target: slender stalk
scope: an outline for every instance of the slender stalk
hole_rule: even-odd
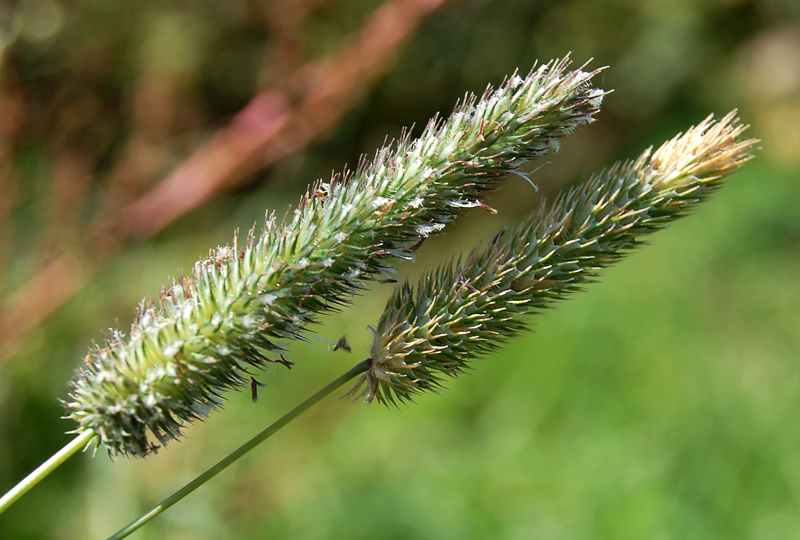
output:
[[[80,434],[21,481],[4,495],[0,499],[0,515],[18,499],[75,453],[84,447],[91,441],[94,436],[94,432],[90,430],[80,433]]]
[[[182,499],[263,442],[312,406],[353,378],[367,371],[368,367],[367,361],[362,361],[351,369],[316,393],[236,450],[191,482],[164,500],[149,511],[113,535],[107,540],[118,540],[124,538],[161,513]]]

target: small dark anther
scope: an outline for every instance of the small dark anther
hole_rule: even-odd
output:
[[[184,291],[186,298],[192,298],[191,287],[192,282],[191,278],[181,277],[181,284],[183,285]]]
[[[291,366],[295,364],[294,363],[285,359],[285,357],[281,354],[280,356],[281,360],[274,360],[275,363],[279,363],[285,366],[289,369],[291,369]]]
[[[245,252],[243,249],[240,254],[240,260],[244,260],[245,256]]]
[[[481,201],[478,201],[478,206],[483,209],[493,214],[497,214],[497,210],[487,205]]]
[[[336,344],[333,349],[333,351],[337,351],[338,349],[342,349],[349,353],[351,352],[351,348],[349,345],[346,340],[346,336],[341,336],[337,343]]]
[[[141,457],[145,457],[151,454],[156,454],[160,447],[153,443],[149,443],[145,441],[145,442],[140,444],[140,453]]]
[[[185,365],[180,359],[176,357],[175,360],[179,370],[183,375],[189,371],[187,367]]]
[[[508,228],[504,227],[496,234],[491,242],[492,245],[495,245],[500,240],[507,230],[507,229]]]
[[[408,251],[412,252],[412,253],[417,251],[423,244],[427,238],[428,237],[423,237],[415,244],[408,249]]]
[[[261,383],[251,376],[251,387],[252,399],[253,403],[257,403],[258,399],[258,387],[265,387],[267,384]]]
[[[460,283],[467,287],[471,292],[475,293],[479,292],[466,278],[462,277],[460,279]]]

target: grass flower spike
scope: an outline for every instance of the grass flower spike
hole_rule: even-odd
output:
[[[558,149],[558,139],[584,123],[592,121],[605,92],[591,87],[594,72],[568,71],[568,59],[542,65],[523,78],[515,74],[496,90],[489,88],[480,100],[469,95],[447,120],[433,119],[416,141],[404,136],[396,145],[380,149],[372,163],[362,162],[355,170],[315,184],[280,224],[270,215],[262,232],[251,230],[242,245],[222,246],[196,264],[190,276],[180,277],[162,291],[159,305],[149,299],[143,300],[129,335],[114,330],[102,346],[93,347],[71,384],[66,415],[79,423],[76,432],[107,448],[111,455],[144,455],[153,449],[152,435],[163,445],[180,435],[183,425],[220,406],[223,391],[250,383],[249,369],[280,360],[280,340],[302,339],[310,322],[320,313],[347,302],[354,290],[363,287],[363,280],[392,270],[389,261],[395,257],[411,258],[410,246],[442,228],[465,207],[484,206],[482,198],[506,174],[517,170],[525,161]]]
[[[743,127],[733,112],[716,123],[710,118],[652,152],[648,150],[635,161],[617,165],[557,199],[550,209],[543,208],[505,240],[502,231],[483,249],[474,249],[463,261],[453,262],[423,276],[415,290],[407,283],[394,292],[375,330],[371,355],[283,416],[252,439],[116,533],[108,540],[121,540],[182,499],[256,447],[318,401],[355,377],[357,383],[348,394],[389,404],[411,401],[415,395],[442,388],[445,376],[459,375],[472,359],[498,347],[501,343],[528,328],[521,315],[539,312],[596,277],[601,269],[624,256],[628,251],[641,243],[638,237],[658,229],[690,210],[720,185],[722,180],[750,158],[755,139],[742,139]]]
[[[733,112],[716,122],[710,117],[655,150],[646,150],[636,161],[619,164],[559,197],[548,211],[544,207],[510,235],[498,234],[485,248],[473,250],[463,261],[452,262],[422,276],[416,288],[407,283],[398,288],[390,299],[374,333],[368,371],[361,376],[350,393],[388,404],[409,401],[417,394],[442,388],[444,376],[456,376],[468,367],[469,361],[494,349],[529,326],[521,316],[540,312],[597,277],[600,270],[622,258],[628,251],[641,244],[639,237],[661,228],[686,213],[713,192],[725,178],[751,157],[750,149],[758,141],[740,138],[745,129]]]

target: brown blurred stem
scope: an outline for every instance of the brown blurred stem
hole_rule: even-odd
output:
[[[361,29],[344,39],[340,47],[328,56],[299,68],[290,78],[290,83],[298,83],[309,89],[293,107],[284,91],[273,89],[260,93],[223,128],[197,150],[160,183],[113,217],[92,227],[80,249],[65,253],[52,260],[7,298],[0,307],[0,362],[11,357],[22,343],[24,336],[84,287],[103,262],[113,257],[126,244],[147,239],[162,230],[182,215],[198,207],[224,186],[274,162],[295,151],[330,128],[346,111],[361,99],[368,89],[388,68],[398,48],[412,33],[424,18],[449,0],[388,0],[368,17]]]

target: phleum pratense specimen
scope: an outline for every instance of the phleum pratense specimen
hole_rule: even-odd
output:
[[[398,143],[380,149],[372,162],[362,161],[357,169],[314,184],[280,223],[269,213],[263,231],[251,230],[244,241],[216,249],[161,292],[159,304],[145,298],[128,335],[113,330],[103,345],[93,347],[71,384],[66,416],[78,422],[76,438],[0,500],[0,513],[79,448],[104,446],[110,455],[143,456],[156,448],[153,437],[162,445],[180,436],[184,425],[221,406],[224,390],[250,386],[254,402],[260,385],[251,372],[270,362],[292,366],[281,354],[288,341],[309,338],[308,325],[324,312],[347,304],[352,294],[378,275],[392,275],[392,258],[412,258],[415,247],[424,238],[441,230],[465,208],[478,207],[491,210],[482,199],[509,173],[516,173],[529,160],[559,149],[559,139],[594,118],[606,93],[590,85],[598,71],[570,70],[566,59],[539,66],[524,79],[516,74],[478,99],[468,95],[447,120],[433,119],[416,140],[404,135]],[[642,243],[639,238],[667,225],[700,203],[749,158],[756,140],[743,138],[744,127],[733,112],[717,121],[710,118],[635,160],[614,166],[535,211],[514,233],[499,232],[489,244],[423,275],[417,285],[398,285],[376,327],[370,356],[308,399],[202,475],[112,537],[123,538],[210,479],[331,392],[357,377],[348,395],[391,404],[411,401],[416,394],[441,389],[445,377],[462,373],[470,361],[493,350],[528,327],[526,315],[540,312],[597,277],[600,271]],[[350,349],[343,337],[337,348]]]
[[[270,214],[262,231],[250,230],[243,245],[222,246],[196,264],[190,276],[178,279],[162,291],[158,307],[151,299],[144,299],[128,336],[114,330],[103,346],[94,346],[72,384],[70,398],[65,403],[68,416],[79,423],[76,433],[93,432],[92,442],[106,447],[111,454],[145,455],[153,447],[148,432],[164,444],[180,435],[183,425],[222,405],[221,392],[250,382],[249,370],[277,360],[283,348],[277,340],[303,339],[307,325],[319,314],[348,301],[353,291],[364,287],[363,280],[391,271],[390,258],[412,258],[408,249],[422,238],[440,230],[464,208],[483,206],[482,198],[499,180],[531,159],[558,149],[558,139],[591,120],[598,111],[604,92],[589,85],[597,71],[567,71],[568,60],[545,64],[524,78],[515,75],[497,90],[488,89],[480,100],[468,95],[447,120],[433,119],[418,139],[402,138],[395,147],[382,147],[372,162],[362,161],[355,170],[315,184],[280,223]]]

